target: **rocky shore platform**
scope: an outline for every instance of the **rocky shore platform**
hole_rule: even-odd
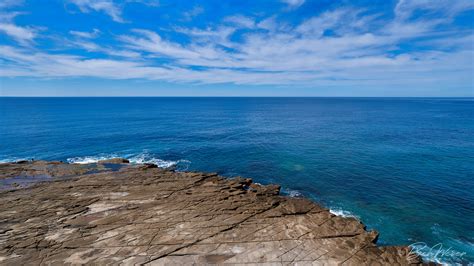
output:
[[[133,265],[138,264],[163,265],[203,264],[330,265],[405,265],[422,263],[419,257],[411,253],[409,247],[397,246],[376,246],[378,232],[365,230],[365,226],[355,219],[335,216],[326,209],[306,199],[281,196],[277,185],[257,185],[248,178],[225,178],[212,173],[180,172],[158,168],[154,165],[132,165],[121,159],[86,165],[68,164],[59,162],[29,161],[0,164],[0,265],[113,264]]]

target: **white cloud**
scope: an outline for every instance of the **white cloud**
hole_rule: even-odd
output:
[[[13,7],[22,5],[24,1],[22,0],[2,0],[0,3],[0,9],[5,9]]]
[[[413,21],[401,15],[408,8],[397,6],[399,15],[389,21],[380,15],[349,8],[341,8],[328,11],[307,19],[296,25],[289,25],[278,20],[278,16],[254,18],[237,15],[223,19],[222,23],[209,25],[203,28],[193,28],[173,27],[174,33],[185,35],[186,41],[175,41],[166,34],[167,30],[159,31],[136,29],[118,36],[116,43],[106,45],[100,44],[101,38],[93,39],[91,32],[70,32],[76,36],[68,45],[103,55],[100,60],[88,55],[74,56],[30,49],[20,49],[7,46],[1,48],[2,76],[64,77],[85,76],[113,79],[127,79],[134,78],[175,82],[255,84],[322,86],[409,86],[439,85],[452,86],[467,84],[472,80],[474,53],[472,49],[472,32],[441,31],[439,26],[448,23],[450,16],[421,17]],[[416,49],[403,50],[398,47],[407,42]]]
[[[395,8],[395,12],[396,16],[400,19],[407,19],[411,17],[415,11],[420,10],[428,11],[438,15],[441,14],[446,17],[451,17],[461,12],[474,9],[474,1],[446,0],[435,0],[437,1],[429,0],[399,0]]]
[[[153,66],[146,62],[103,59],[88,59],[83,57],[67,55],[49,54],[4,46],[0,50],[2,51],[1,58],[12,63],[2,66],[1,76],[31,76],[40,78],[51,77],[61,78],[74,77],[92,77],[114,79],[136,79],[163,80],[173,82],[184,82],[214,84],[219,83],[250,84],[256,85],[263,84],[291,85],[295,84],[317,86],[379,86],[385,82],[389,82],[392,86],[416,86],[430,84],[439,84],[455,86],[466,79],[466,73],[469,69],[463,69],[472,57],[472,52],[463,52],[452,55],[442,54],[429,56],[425,60],[414,63],[408,58],[396,58],[392,60],[385,58],[366,58],[361,61],[352,59],[344,62],[345,71],[334,72],[334,70],[311,72],[249,72],[240,70],[220,69],[196,70],[180,67]],[[433,71],[439,75],[432,76]],[[459,66],[453,69],[453,65]]]
[[[177,43],[169,42],[161,38],[157,33],[148,30],[136,29],[132,31],[137,35],[120,36],[121,40],[126,43],[129,48],[137,50],[156,54],[161,56],[165,56],[175,58],[196,58],[200,55],[191,50],[184,47]]]
[[[115,3],[111,0],[68,0],[77,6],[82,12],[87,13],[91,11],[102,12],[110,16],[114,21],[122,23],[125,22],[122,16],[122,7]]]
[[[236,16],[231,16],[224,18],[224,21],[233,25],[244,28],[252,28],[255,26],[255,22],[252,18],[240,15],[234,15]]]
[[[76,31],[70,30],[72,31],[69,31],[70,34],[80,38],[92,39],[98,37],[100,34],[101,33],[100,30],[96,29],[94,29],[90,32]]]
[[[305,0],[282,0],[280,1],[286,4],[291,8],[297,8],[299,7],[305,3]]]
[[[9,36],[15,40],[22,45],[26,45],[31,44],[33,40],[36,36],[36,30],[32,28],[28,27],[23,27],[10,23],[0,23],[0,31]]]
[[[108,45],[100,45],[92,41],[91,38],[79,36],[78,38],[72,39],[67,39],[63,41],[62,48],[68,48],[81,49],[93,53],[99,53],[110,56],[115,57],[119,57],[138,59],[141,55],[140,53],[134,51],[121,49],[116,47],[112,47]]]
[[[160,1],[158,0],[125,0],[126,3],[140,3],[145,5],[150,6],[156,7],[160,5]]]
[[[99,53],[103,53],[103,54],[116,57],[135,58],[135,59],[140,57],[141,55],[140,53],[128,50],[119,49],[110,47],[97,45],[98,44],[88,41],[73,41],[69,42],[68,46],[85,50],[89,52]]]
[[[109,16],[116,22],[123,23],[127,22],[123,17],[123,9],[126,4],[131,3],[140,3],[145,5],[154,7],[159,6],[159,0],[126,0],[117,2],[113,0],[68,0],[68,2],[73,4],[77,6],[81,12],[86,13],[93,11],[98,12],[102,12]]]
[[[343,8],[344,9],[339,9],[332,11],[322,13],[320,16],[313,17],[305,21],[296,27],[296,31],[303,34],[311,35],[315,35],[319,36],[323,34],[325,30],[339,28],[343,23],[347,23],[350,14],[356,12],[355,10]],[[349,26],[352,24],[345,24],[344,28]]]
[[[195,6],[190,10],[183,13],[184,20],[189,21],[190,21],[194,18],[200,15],[204,12],[204,8],[203,8],[200,6]]]
[[[4,12],[0,10],[0,22],[6,22],[11,23],[14,19],[16,17],[20,15],[26,14],[22,12],[15,12],[11,11],[7,12]]]
[[[275,15],[271,17],[267,18],[257,23],[257,27],[261,29],[269,30],[270,31],[274,31],[276,30],[281,26],[277,23]]]
[[[39,29],[38,27],[20,26],[15,24],[14,20],[17,16],[25,14],[25,13],[17,11],[10,11],[5,9],[17,6],[22,4],[22,1],[12,1],[8,0],[0,3],[0,32],[8,36],[16,41],[21,45],[31,45],[36,37]]]

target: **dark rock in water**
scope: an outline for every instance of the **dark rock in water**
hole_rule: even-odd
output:
[[[129,160],[122,158],[111,158],[113,159],[102,160],[98,161],[98,164],[124,164],[129,163]]]
[[[366,231],[364,225],[357,220],[333,215],[326,209],[306,199],[286,197],[279,195],[280,186],[274,185],[264,186],[252,183],[251,179],[238,178],[230,179],[213,174],[194,172],[175,172],[149,165],[127,165],[120,170],[87,174],[82,173],[83,165],[54,164],[39,161],[21,164],[0,165],[0,176],[7,176],[38,171],[46,173],[77,173],[73,178],[63,179],[0,193],[0,265],[38,264],[43,265],[69,264],[124,265],[141,264],[171,265],[178,264],[257,264],[280,265],[285,264],[342,265],[398,265],[421,264],[420,258],[412,253],[408,247],[380,247],[375,244],[378,234],[374,231]]]
[[[145,163],[144,166],[146,168],[158,168],[158,165],[151,163]]]

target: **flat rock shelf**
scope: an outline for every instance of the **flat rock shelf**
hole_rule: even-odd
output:
[[[365,226],[355,219],[335,216],[326,209],[306,199],[281,196],[277,185],[262,186],[254,183],[248,178],[225,178],[212,173],[190,172],[179,172],[158,168],[154,165],[133,165],[120,160],[83,165],[41,161],[28,161],[0,164],[0,201],[0,265],[38,264],[43,265],[68,264],[121,264],[126,265],[145,264],[156,265],[193,264],[340,265],[398,265],[421,264],[421,259],[404,246],[376,246],[378,232],[365,230]],[[36,176],[42,177],[38,183],[34,182]]]

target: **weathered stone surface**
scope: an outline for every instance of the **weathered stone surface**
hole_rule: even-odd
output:
[[[19,161],[15,163],[0,163],[0,179],[18,177],[22,176],[26,177],[43,176],[56,177],[75,176],[87,173],[93,171],[97,171],[106,170],[105,166],[99,166],[95,164],[84,165],[76,164],[68,164],[60,162],[54,161],[43,161]]]
[[[187,172],[176,172],[140,165],[128,165],[116,171],[89,171],[100,166],[88,166],[88,171],[82,172],[74,165],[28,162],[20,164],[4,164],[0,166],[0,176],[7,177],[34,172],[33,168],[48,173],[79,173],[72,177],[38,184],[25,188],[0,192],[0,265],[40,264],[44,265],[65,264],[145,264],[156,265],[185,264],[233,264],[237,263],[279,265],[283,264],[324,265],[342,264],[349,265],[404,265],[421,263],[418,257],[409,256],[409,250],[405,247],[378,247],[375,243],[378,234],[373,231],[367,232],[363,224],[354,219],[335,216],[326,209],[306,199],[282,197],[278,194],[279,186],[264,186],[252,184],[251,179],[227,179],[214,174]]]

